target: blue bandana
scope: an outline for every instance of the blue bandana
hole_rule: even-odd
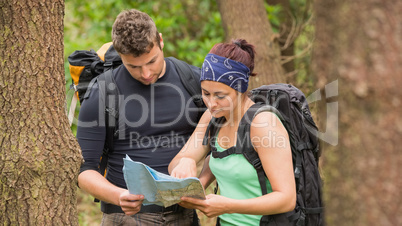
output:
[[[202,68],[200,81],[207,80],[219,82],[223,83],[229,86],[239,92],[243,93],[247,90],[248,86],[248,81],[250,70],[248,67],[241,63],[230,59],[213,54],[207,54],[203,63]]]

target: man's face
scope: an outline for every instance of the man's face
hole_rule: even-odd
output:
[[[158,79],[164,75],[165,71],[165,64],[164,57],[162,49],[163,49],[163,40],[161,39],[160,43],[161,49],[156,43],[149,53],[145,53],[137,57],[135,57],[129,54],[125,55],[126,54],[120,54],[123,63],[133,78],[137,80],[145,85],[149,85],[155,83]]]

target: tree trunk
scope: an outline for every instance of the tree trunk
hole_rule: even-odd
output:
[[[258,75],[250,79],[249,89],[257,87],[263,84],[282,82],[286,81],[280,59],[280,48],[276,36],[273,32],[270,23],[269,23],[263,0],[253,0],[249,1],[239,0],[233,0],[229,1],[225,0],[218,0],[218,7],[222,18],[222,22],[226,36],[226,41],[231,41],[232,39],[241,38],[246,40],[255,46],[257,54],[255,61],[255,67],[254,72],[258,73]]]
[[[290,14],[292,13],[291,10],[290,0],[265,0],[270,5],[275,5],[279,4],[282,10],[279,16],[281,21],[278,41],[281,49],[281,54],[282,58],[290,57],[294,57],[295,54],[294,49],[294,41],[292,37],[292,27],[292,23],[296,23],[295,19],[292,18]],[[283,66],[284,69],[287,74],[295,72],[295,64],[293,59],[291,61],[284,63]],[[289,39],[291,40],[289,45]]]
[[[320,128],[328,133],[331,131],[340,136],[334,146],[330,145],[323,142],[324,175],[325,185],[324,192],[326,203],[326,219],[328,225],[402,225],[402,206],[400,202],[402,198],[402,179],[400,175],[402,162],[401,148],[402,144],[402,90],[400,86],[402,82],[402,35],[401,31],[402,11],[402,1],[360,0],[353,1],[341,0],[316,0],[315,4],[316,20],[316,43],[313,56],[313,70],[319,81],[318,85],[321,89],[328,83],[338,80],[339,88],[338,104],[339,110],[337,117],[339,121],[339,126],[332,127],[328,122],[325,128],[322,122]],[[321,118],[325,119],[327,109],[323,105],[320,109]],[[325,97],[330,97],[335,93],[331,92],[323,92]],[[328,101],[337,101],[333,98]]]
[[[0,168],[1,172],[0,181],[0,222],[5,225],[78,225],[78,218],[76,208],[77,175],[81,161],[80,149],[71,132],[66,115],[65,104],[65,88],[63,50],[63,30],[64,0],[58,0],[47,1],[33,0],[27,1],[18,0],[14,1],[1,1],[0,6],[0,133]]]

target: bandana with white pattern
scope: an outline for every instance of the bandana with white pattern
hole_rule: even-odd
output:
[[[243,93],[247,90],[248,86],[250,70],[248,67],[241,63],[233,60],[210,53],[205,58],[202,68],[200,81],[207,80],[213,81],[220,82],[229,86],[239,92]]]

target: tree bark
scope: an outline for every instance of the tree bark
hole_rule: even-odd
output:
[[[316,40],[313,57],[313,70],[318,79],[318,86],[323,89],[324,96],[328,97],[332,94],[324,91],[324,85],[338,80],[339,88],[338,104],[339,110],[337,117],[340,126],[331,127],[330,123],[325,127],[322,122],[320,128],[327,133],[331,130],[339,135],[338,144],[333,146],[323,142],[326,218],[328,225],[402,225],[402,206],[400,202],[402,195],[400,189],[402,185],[402,180],[400,176],[402,161],[401,149],[402,143],[402,90],[400,86],[402,82],[402,32],[402,1],[362,0],[350,1],[344,0],[316,0],[315,4],[316,26]],[[320,118],[325,119],[327,109],[321,105],[320,112]],[[333,98],[326,102],[337,100]]]
[[[280,48],[276,36],[273,32],[270,23],[269,23],[263,0],[254,0],[250,1],[238,0],[233,0],[229,1],[223,0],[218,0],[218,7],[222,18],[222,22],[225,32],[227,42],[231,41],[232,39],[241,38],[246,40],[255,46],[257,54],[255,61],[255,67],[254,71],[258,74],[256,77],[251,77],[249,87],[251,89],[259,86],[265,84],[281,82],[285,82],[286,80],[280,60]]]
[[[65,88],[63,50],[63,30],[64,0],[44,1],[38,0],[22,1],[15,1],[1,1],[0,6],[0,137],[0,168],[1,172],[0,181],[0,221],[5,225],[78,225],[78,218],[76,208],[77,177],[81,158],[80,149],[69,127],[65,107]]]

